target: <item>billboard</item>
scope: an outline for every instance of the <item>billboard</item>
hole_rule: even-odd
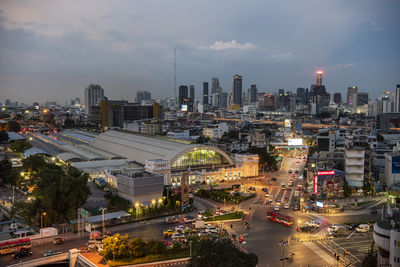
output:
[[[318,194],[318,176],[314,176],[314,181],[313,192],[314,194]]]
[[[317,207],[323,208],[324,206],[323,202],[317,201],[316,204]]]
[[[400,172],[400,157],[398,156],[393,156],[392,159],[392,174],[399,174]]]
[[[189,174],[187,171],[183,173],[181,179],[181,184],[182,188],[181,193],[182,209],[186,206],[188,206],[189,202]]]
[[[284,127],[289,128],[291,127],[291,120],[289,119],[285,119],[284,122]]]
[[[288,139],[288,146],[302,146],[303,142],[303,139]]]
[[[343,188],[343,185],[345,176],[344,172],[339,171],[335,170],[330,170],[332,171],[319,171],[317,172],[318,180],[318,188],[319,194],[323,194],[327,196],[331,196],[340,195]]]
[[[181,111],[188,111],[188,105],[182,105],[181,107]]]

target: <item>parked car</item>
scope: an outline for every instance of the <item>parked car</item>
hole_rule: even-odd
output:
[[[289,208],[289,204],[287,202],[284,206],[285,209],[288,209]]]
[[[262,188],[261,190],[267,193],[269,192],[268,189],[269,188]]]
[[[175,233],[172,235],[172,239],[176,241],[180,240],[184,240],[185,239],[185,235],[177,233]]]
[[[28,249],[20,249],[22,250],[18,251],[11,255],[12,258],[16,259],[22,257],[30,256],[32,255],[32,251]]]
[[[314,230],[314,228],[309,226],[302,226],[304,227],[299,227],[299,230],[302,232],[312,233]]]
[[[255,187],[249,187],[248,191],[249,190],[252,191],[256,191]]]
[[[171,229],[167,229],[169,230],[163,231],[163,235],[166,236],[171,236],[175,233],[177,232]]]
[[[179,219],[174,216],[170,216],[165,218],[165,223],[170,224],[174,223],[179,222]]]
[[[182,225],[179,225],[175,227],[175,231],[177,232],[181,232],[185,230],[187,227]]]
[[[57,245],[55,244],[64,244],[64,238],[54,238],[53,243],[53,244]]]
[[[344,226],[347,226],[345,227],[351,230],[356,229],[358,226],[358,224],[349,224]]]
[[[44,253],[44,257],[52,256],[62,254],[62,253],[61,251],[49,250],[48,251]]]
[[[189,215],[184,217],[184,221],[187,223],[191,223],[195,221],[196,219],[192,216]]]

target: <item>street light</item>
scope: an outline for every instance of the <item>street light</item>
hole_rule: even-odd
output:
[[[283,249],[282,260],[283,264],[282,266],[284,267],[285,263],[284,265],[285,260],[284,249],[285,251],[285,246],[288,246],[288,241],[286,241],[280,240],[279,243],[280,247],[281,245]]]
[[[48,213],[45,212],[41,213],[41,228],[43,228],[43,216],[46,216],[47,214]]]
[[[194,241],[190,240],[189,242],[190,248],[190,257],[192,257],[192,242]]]
[[[102,235],[104,239],[105,237],[105,220],[104,216],[105,218],[104,212],[106,209],[107,208],[100,207],[100,208],[102,211]]]

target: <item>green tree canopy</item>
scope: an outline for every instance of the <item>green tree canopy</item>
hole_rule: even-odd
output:
[[[25,140],[17,140],[13,142],[12,142],[10,146],[11,149],[15,152],[21,153],[25,151],[25,150],[30,148],[33,146],[30,143]]]
[[[0,143],[5,143],[7,142],[9,138],[7,132],[3,131],[0,131]]]
[[[200,267],[204,266],[213,267],[221,266],[244,267],[249,267],[256,266],[258,262],[258,257],[254,254],[251,253],[249,254],[242,252],[235,247],[229,239],[222,239],[215,242],[211,240],[207,239],[202,239],[197,247],[197,251],[196,256],[191,258],[189,264],[186,266],[193,267]]]
[[[103,241],[103,245],[104,243],[103,250],[99,254],[108,259],[118,259],[125,258],[129,257],[129,252],[128,245],[129,239],[128,235],[121,236],[121,235],[117,233],[113,236],[106,237]]]

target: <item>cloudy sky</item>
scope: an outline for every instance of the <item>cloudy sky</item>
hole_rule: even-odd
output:
[[[194,84],[196,88],[196,97],[200,97],[202,82],[218,76],[224,91],[231,91],[233,74],[243,75],[243,89],[255,83],[260,91],[273,92],[280,88],[294,90],[298,87],[309,87],[314,82],[316,69],[324,69],[324,83],[330,92],[345,92],[348,85],[355,85],[375,98],[384,90],[393,90],[400,81],[400,0],[333,0],[329,1],[289,0],[284,1],[272,0],[211,0],[196,1],[192,0],[102,1],[78,1],[38,0],[32,1],[0,0],[0,102],[7,98],[24,102],[54,100],[62,103],[75,97],[83,97],[83,90],[89,83],[99,83],[105,90],[105,94],[111,99],[124,99],[132,101],[137,91],[142,89],[151,91],[154,97],[166,97],[174,95],[173,68],[173,48],[177,49],[177,84]]]

